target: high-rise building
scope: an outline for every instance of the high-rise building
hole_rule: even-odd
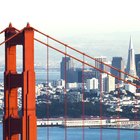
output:
[[[102,62],[106,63],[107,61],[107,57],[103,56],[99,57],[95,57],[96,60],[101,61],[99,62],[95,61],[95,67],[100,69],[105,70],[106,66],[100,63],[101,62]]]
[[[69,57],[65,57],[67,58],[63,57],[61,63],[60,62],[61,75],[61,79],[66,80],[66,83],[72,83],[77,82],[78,83],[82,83],[82,77],[83,73],[81,68],[74,68],[74,64],[72,59]]]
[[[106,79],[106,92],[114,91],[115,89],[115,78],[109,75],[108,75]]]
[[[122,71],[124,71],[124,61],[122,57],[113,57],[112,62],[112,66]],[[115,75],[117,77],[121,77],[119,78],[124,79],[124,74],[123,73],[119,73],[117,70],[113,69],[111,69],[111,74]],[[116,84],[121,81],[119,81],[119,80],[115,78],[115,82]]]
[[[102,56],[100,57],[95,57],[96,61],[97,60],[96,62],[95,60],[95,67],[101,70],[105,71],[110,72],[110,67],[107,66],[101,63],[99,63],[102,62],[108,65],[111,65],[110,61],[107,61],[107,57],[106,56]],[[97,76],[95,76],[98,80],[100,76],[100,71],[96,70],[95,69],[96,73],[95,75]],[[97,61],[101,61],[99,62],[97,62]]]
[[[100,93],[106,92],[106,82],[107,74],[105,73],[100,73],[99,83],[99,87]]]
[[[98,79],[94,78],[90,79],[87,79],[86,83],[87,91],[90,92],[90,90],[98,89]]]
[[[129,48],[128,53],[128,57],[126,71],[127,73],[133,76],[136,76],[136,72],[135,61],[135,56],[134,52],[133,45],[131,37],[130,36]],[[128,77],[128,79],[132,80],[132,78]]]
[[[140,77],[140,54],[135,54],[135,63],[137,76]]]
[[[69,57],[63,57],[60,65],[61,73],[61,79],[65,80],[65,77],[69,82],[70,78],[72,78],[75,76],[72,76],[74,68],[74,64],[71,58]]]

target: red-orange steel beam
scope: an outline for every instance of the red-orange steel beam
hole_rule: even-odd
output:
[[[138,80],[140,79],[136,77],[131,75],[126,72],[122,71],[121,70],[114,67],[101,61],[97,60],[97,59],[86,54],[68,45],[50,36],[45,34],[42,32],[34,28],[35,31],[53,40],[53,41],[57,41],[56,42],[63,45],[64,46],[68,47],[68,48],[73,50],[83,55],[83,54],[87,57],[95,61],[105,65],[106,66],[107,66],[117,71],[129,76],[137,80]]]
[[[124,81],[124,82],[132,85],[138,88],[140,88],[140,86],[134,84],[130,82],[116,76],[106,71],[100,69],[86,62],[82,62],[84,61],[77,58],[76,57],[66,53],[48,44],[44,42],[39,40],[39,39],[34,38],[34,40],[40,43],[45,45],[46,46],[47,46],[52,49],[57,51],[58,52],[59,52],[74,59],[82,63],[83,63],[88,66],[95,69],[100,72],[105,73],[119,80]]]

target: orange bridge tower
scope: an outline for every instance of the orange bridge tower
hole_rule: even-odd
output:
[[[27,25],[23,30],[19,32],[10,24],[8,28],[6,29],[5,34],[5,40],[9,39],[11,36],[15,35],[15,37],[6,42],[5,47],[5,63],[4,84],[4,108],[3,127],[3,140],[36,140],[36,116],[35,95],[35,82],[34,61],[34,31],[32,27],[28,24]],[[23,71],[22,73],[18,73],[16,69],[16,49],[17,45],[22,45],[23,49]],[[18,92],[17,90],[20,86],[22,89],[22,112],[20,116],[18,114],[19,109],[18,106]]]

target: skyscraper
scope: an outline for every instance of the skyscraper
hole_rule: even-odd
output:
[[[97,61],[99,61],[106,63],[107,61],[107,57],[103,56],[99,57],[95,57],[96,61],[97,60],[96,62],[95,60],[95,67],[99,69],[106,70],[106,66],[98,62]]]
[[[112,66],[122,71],[124,71],[124,61],[122,57],[113,57],[112,62]],[[124,79],[124,74],[121,73],[120,75],[119,72],[117,70],[111,69],[111,73],[116,76],[119,77],[119,75],[121,79]],[[119,81],[119,80],[115,78],[115,83],[118,83]]]
[[[106,81],[105,85],[106,83],[106,92],[108,92],[108,93],[115,90],[115,78],[109,75],[107,75]]]
[[[69,75],[70,73],[72,73],[73,69],[74,69],[74,65],[72,59],[70,57],[63,57],[61,63],[60,63],[60,70],[61,70],[61,79],[65,80],[65,78],[69,80]],[[66,77],[65,77],[65,70],[66,70]],[[69,74],[68,74],[69,73]]]
[[[129,48],[128,53],[128,57],[126,71],[127,73],[133,76],[136,76],[136,72],[135,61],[135,56],[134,52],[133,45],[131,37],[130,36]],[[130,78],[129,76],[128,78]]]
[[[103,56],[99,57],[95,57],[96,61],[97,60],[96,62],[95,60],[95,67],[104,71],[110,72],[110,67],[107,66],[101,63],[100,62],[104,62],[103,63],[110,65],[109,61],[107,61],[107,57],[106,56]],[[96,78],[99,79],[100,75],[100,71],[96,70],[95,69],[96,73]],[[97,62],[97,61],[101,61],[99,62]]]
[[[135,54],[135,59],[136,71],[138,77],[140,77],[140,54]]]

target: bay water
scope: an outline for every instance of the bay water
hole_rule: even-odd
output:
[[[102,134],[100,129],[96,129],[84,128],[84,140],[100,140],[101,134],[102,136],[102,140],[140,140],[140,131],[130,130],[120,130],[120,132],[116,129],[117,130],[111,129],[102,129]],[[50,128],[44,127],[38,127],[37,130],[37,140],[48,140],[48,138],[49,137],[49,140],[65,140],[65,131],[67,132],[67,140],[83,140],[83,129],[81,128],[68,128],[65,130],[65,128],[55,127],[48,127]],[[2,140],[3,135],[2,134],[2,124],[0,124],[0,140]],[[118,139],[118,134],[120,134],[120,139]],[[49,132],[49,135],[47,138],[47,132]]]

